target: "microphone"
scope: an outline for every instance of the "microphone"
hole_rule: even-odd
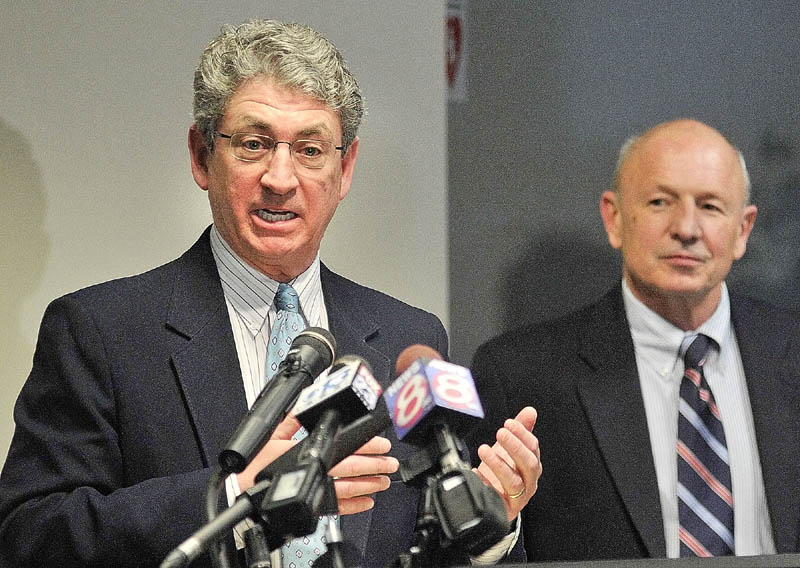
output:
[[[268,441],[280,421],[284,418],[304,387],[310,385],[317,376],[330,365],[335,356],[335,339],[327,330],[317,327],[312,327],[304,330],[294,339],[285,360],[281,363],[275,376],[268,382],[219,455],[219,462],[224,474],[240,473]]]
[[[336,513],[338,509],[332,480],[327,473],[333,465],[334,451],[340,426],[364,416],[376,408],[382,391],[367,362],[359,357],[347,356],[337,360],[325,380],[304,390],[293,411],[296,418],[310,432],[298,454],[293,466],[276,475],[271,467],[272,485],[258,508],[262,520],[268,526],[275,527],[276,531],[268,535],[268,542],[271,548],[277,548],[286,539],[314,533],[319,515]]]
[[[505,507],[499,494],[484,484],[461,458],[463,443],[455,433],[466,432],[484,414],[470,370],[444,361],[436,351],[427,346],[411,345],[398,356],[396,368],[400,375],[387,390],[385,398],[398,438],[423,447],[422,451],[401,463],[400,474],[404,482],[423,487],[414,540],[408,555],[420,561],[420,565],[435,564],[435,549],[441,546],[461,546],[472,555],[480,554],[501,540],[509,531]]]
[[[373,437],[381,433],[392,423],[380,393],[380,387],[373,377],[366,362],[354,357],[343,357],[337,361],[325,381],[307,388],[308,392],[298,402],[304,422],[313,429],[310,418],[319,412],[314,408],[356,400],[345,390],[359,391],[361,396],[355,395],[366,410],[371,406],[374,410],[343,427],[333,436],[333,450],[319,449],[320,440],[311,435],[280,456],[257,475],[255,485],[244,493],[228,508],[212,521],[202,527],[171,552],[159,568],[174,568],[186,566],[203,552],[207,547],[229,531],[239,522],[248,517],[260,516],[259,504],[263,502],[269,505],[271,489],[278,477],[298,470],[298,464],[303,465],[303,460],[308,461],[307,457],[318,453],[330,456],[324,473],[357,450]],[[271,524],[265,520],[267,528],[301,530],[298,526],[286,527],[289,519],[277,518],[273,512]],[[282,543],[283,536],[277,537],[269,531],[264,532],[270,549],[277,549]],[[288,475],[283,481],[283,491],[296,492]],[[357,414],[361,411],[347,410],[348,416]],[[325,385],[330,381],[334,384],[326,389]],[[317,514],[313,523],[315,528]],[[325,505],[330,506],[329,500]]]
[[[426,444],[437,425],[446,424],[458,433],[466,433],[484,414],[470,371],[463,367],[444,361],[439,353],[425,345],[412,345],[403,350],[398,357],[396,365],[398,377],[387,390],[385,396],[397,437],[414,445]]]
[[[351,423],[358,418],[367,414],[375,409],[383,389],[374,377],[369,363],[362,358],[354,355],[348,355],[336,359],[325,380],[306,388],[302,391],[293,411],[295,417],[309,432],[317,425],[325,411],[335,409],[339,414],[341,423]]]

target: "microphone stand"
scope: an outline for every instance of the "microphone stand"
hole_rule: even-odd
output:
[[[439,549],[441,529],[433,498],[433,484],[429,477],[421,489],[421,494],[415,526],[411,545],[407,551],[402,553],[390,564],[390,568],[427,568],[433,566],[438,566],[438,561],[434,559],[434,552]]]
[[[214,468],[212,476],[208,484],[206,492],[206,518],[207,523],[211,523],[218,516],[219,510],[219,499],[225,484],[226,477],[220,466]],[[230,551],[228,545],[227,539],[223,538],[220,540],[215,540],[210,543],[212,565],[216,568],[230,568]]]
[[[460,457],[460,450],[463,444],[444,422],[435,425],[433,442],[425,448],[401,464],[400,471],[403,482],[421,487],[422,495],[412,545],[406,553],[401,554],[392,566],[400,568],[410,568],[438,566],[441,561],[439,550],[452,546],[474,555],[485,551],[507,534],[509,527],[502,499],[494,490],[486,486]]]
[[[271,556],[263,526],[259,524],[255,524],[244,533],[245,556],[247,568],[272,568]]]
[[[276,469],[271,463],[259,474],[255,485],[241,494],[229,508],[218,514],[215,505],[225,477],[217,470],[212,477],[206,497],[206,505],[209,522],[171,552],[161,564],[161,568],[176,568],[188,565],[210,544],[213,552],[212,561],[217,568],[228,568],[230,564],[230,552],[225,536],[240,521],[249,517],[263,527],[266,552],[280,548],[288,537],[297,537],[313,533],[316,529],[318,516],[336,513],[338,508],[333,480],[327,473],[334,454],[335,436],[340,424],[340,413],[335,409],[327,409],[297,455],[297,463],[291,468],[284,462]],[[255,543],[261,555],[264,551],[259,544]]]

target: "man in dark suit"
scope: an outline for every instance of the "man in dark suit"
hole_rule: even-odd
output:
[[[409,344],[423,343],[447,354],[447,338],[439,318],[330,272],[319,260],[319,248],[327,225],[350,186],[359,145],[356,133],[363,111],[359,87],[334,46],[306,26],[259,20],[223,30],[206,48],[195,75],[195,121],[188,134],[194,180],[208,195],[214,222],[193,247],[176,260],[146,273],[90,287],[53,301],[44,315],[31,374],[15,407],[16,431],[0,481],[0,559],[8,566],[157,566],[165,555],[204,523],[203,496],[221,448],[271,375],[266,367],[278,311],[273,298],[291,289],[298,299],[302,325],[327,327],[337,339],[338,353],[359,355],[368,360],[384,388],[390,383],[395,358]],[[351,544],[347,565],[383,566],[409,546],[416,512],[417,494],[388,479],[410,449],[390,438],[376,438],[333,470],[344,536]],[[531,431],[536,414],[528,408],[498,433],[495,445],[481,449],[480,474],[503,495],[509,520],[515,518],[535,490],[540,471],[538,445]],[[290,447],[298,423],[289,417],[245,471],[226,480],[229,499],[250,487],[257,472]],[[493,561],[504,557],[515,538],[511,534],[494,552]],[[299,550],[285,562],[308,565],[314,558]]]
[[[800,541],[800,367],[798,319],[779,309],[728,292],[724,280],[733,262],[743,255],[757,211],[749,202],[749,182],[742,156],[718,131],[691,119],[663,123],[622,146],[613,189],[602,194],[601,213],[610,243],[623,253],[623,280],[596,303],[555,320],[510,331],[479,347],[472,368],[483,400],[492,405],[488,414],[500,417],[527,403],[535,405],[540,415],[536,434],[545,450],[546,472],[535,497],[522,514],[528,560],[540,561],[679,556],[708,553],[686,530],[688,510],[680,470],[687,460],[677,455],[679,428],[679,390],[685,370],[680,347],[699,333],[712,338],[702,371],[721,415],[732,483],[732,532],[717,522],[713,536],[724,535],[737,555],[797,552]]]

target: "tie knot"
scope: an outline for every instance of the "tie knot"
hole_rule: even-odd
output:
[[[277,311],[287,311],[295,313],[299,313],[299,299],[297,293],[290,284],[280,283],[275,298],[275,303]]]
[[[683,354],[684,364],[685,369],[699,369],[705,361],[706,354],[712,340],[708,336],[701,334],[697,334],[690,342],[688,337],[683,344],[687,345]]]

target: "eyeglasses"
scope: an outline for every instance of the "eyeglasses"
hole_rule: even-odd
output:
[[[292,142],[284,141],[277,141],[270,137],[265,135],[238,132],[230,135],[216,131],[217,136],[228,139],[231,153],[236,159],[246,162],[260,162],[266,158],[268,164],[271,160],[278,145],[286,143],[289,147],[291,156],[295,165],[311,169],[321,169],[328,163],[330,157],[338,150],[343,150],[343,146],[335,146],[333,142],[323,140],[299,139]]]

